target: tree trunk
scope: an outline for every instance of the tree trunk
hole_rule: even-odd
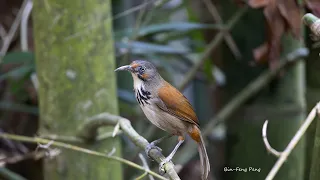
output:
[[[72,136],[76,136],[77,126],[85,121],[89,117],[106,111],[114,114],[118,114],[118,106],[116,92],[116,80],[114,71],[115,67],[113,42],[112,31],[112,22],[110,1],[86,0],[63,1],[51,0],[42,1],[40,0],[35,0],[33,16],[37,73],[39,81],[40,117],[40,133],[45,134],[52,134]],[[93,179],[97,180],[102,179],[122,179],[122,171],[120,163],[69,150],[63,150],[61,154],[55,158],[45,160],[45,179]],[[118,138],[113,138],[98,142],[81,144],[83,147],[92,149],[102,152],[110,152],[114,147],[116,150],[115,156],[121,155],[120,142]],[[112,131],[112,127],[108,128],[103,128],[100,132]]]

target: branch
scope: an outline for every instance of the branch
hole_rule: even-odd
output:
[[[320,102],[318,102],[316,106],[312,109],[305,121],[296,133],[295,135],[289,143],[288,145],[282,153],[281,151],[279,158],[269,173],[266,178],[266,180],[272,180],[283,164],[294,148],[297,144],[308,128],[312,122],[320,112]],[[267,120],[264,124],[265,128],[266,128],[268,122]],[[268,146],[265,143],[266,147]]]
[[[144,150],[149,144],[149,142],[143,137],[138,134],[133,128],[129,120],[119,116],[114,115],[107,113],[102,113],[88,119],[86,123],[85,123],[81,126],[79,131],[81,136],[88,139],[91,139],[91,136],[94,135],[98,128],[104,126],[114,126],[118,124],[120,125],[120,127],[124,134],[126,134],[131,140],[135,144],[139,147]],[[164,165],[164,171],[169,175],[170,179],[176,180],[180,180],[179,176],[177,174],[174,169],[174,164],[171,162],[169,162]],[[150,157],[154,159],[156,162],[161,163],[165,158],[159,150],[155,149],[151,149],[149,153]]]
[[[24,154],[20,154],[9,157],[1,158],[0,161],[1,166],[3,164],[14,164],[21,161],[28,159],[30,159],[37,160],[42,158],[45,157],[46,154],[45,151],[40,151],[38,152],[34,151],[29,153]]]
[[[183,91],[187,86],[192,79],[193,79],[197,72],[203,64],[213,50],[222,42],[225,32],[223,31],[220,31],[215,37],[208,45],[204,52],[201,55],[199,60],[194,64],[192,68],[186,76],[182,83],[181,84],[178,88],[180,91]],[[234,16],[229,21],[226,26],[226,30],[225,31],[227,31],[233,28],[234,26],[242,16],[243,15],[244,15],[248,8],[246,7],[244,8],[242,8],[236,12]]]
[[[28,51],[28,23],[29,17],[31,13],[33,7],[33,3],[32,0],[27,0],[27,3],[24,9],[23,9],[21,21],[20,35],[21,41],[21,50],[24,51]]]
[[[142,154],[140,153],[139,152],[139,157],[141,160],[143,165],[146,169],[150,170],[150,169],[146,160]],[[153,176],[149,175],[149,179],[152,180],[154,180]]]
[[[304,15],[302,19],[305,25],[307,25],[315,36],[319,38],[320,38],[320,19],[314,15],[310,13],[308,13]]]
[[[262,137],[267,150],[269,152],[279,158],[282,152],[280,152],[271,147],[271,146],[267,138],[267,130],[268,120],[266,120],[263,126],[262,133]]]
[[[216,125],[223,122],[227,119],[243,104],[251,97],[258,92],[270,82],[278,73],[282,69],[286,67],[289,63],[293,63],[297,60],[307,56],[309,54],[309,50],[306,48],[299,48],[294,51],[288,54],[279,60],[279,64],[273,69],[269,69],[262,73],[261,75],[251,82],[232,99],[223,109],[219,111],[219,113],[206,124],[203,133],[204,137],[210,134]],[[187,156],[181,156],[178,161],[184,164],[190,160],[197,152],[192,148],[190,148],[191,144],[187,144],[179,151],[184,153],[182,154],[187,154]]]
[[[49,144],[53,146],[59,147],[84,153],[96,156],[98,156],[111,160],[120,162],[132,167],[146,172],[158,178],[158,179],[167,180],[167,179],[158,174],[139,165],[135,163],[119,157],[108,155],[104,153],[99,152],[73,145],[55,141],[51,140],[49,140],[37,137],[30,137],[17,135],[5,133],[0,133],[0,138],[9,139],[24,142],[34,143]]]
[[[18,13],[9,31],[4,40],[3,45],[0,51],[0,64],[2,61],[2,55],[3,57],[6,53],[18,29],[22,16],[22,14],[27,5],[29,0],[24,0]]]
[[[233,54],[236,58],[237,59],[241,58],[241,54],[239,50],[230,33],[226,31],[224,33],[224,38],[228,46]],[[213,18],[216,23],[218,23],[222,24],[223,22],[221,16],[220,16],[218,11],[214,4],[211,0],[203,0],[203,1]]]

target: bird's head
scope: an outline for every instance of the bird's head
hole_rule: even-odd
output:
[[[114,70],[117,71],[121,71],[125,70],[131,72],[132,75],[135,80],[135,77],[143,81],[149,81],[159,76],[159,75],[155,66],[151,63],[147,61],[141,60],[135,60],[129,65],[122,66]]]

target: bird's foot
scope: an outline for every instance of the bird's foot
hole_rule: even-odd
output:
[[[160,151],[162,151],[162,149],[157,146],[156,146],[154,142],[150,142],[152,143],[148,144],[145,150],[145,152],[150,159],[151,159],[149,155],[150,150],[152,149],[156,149]]]
[[[172,160],[171,159],[170,157],[166,157],[160,164],[159,167],[159,171],[161,174],[162,176],[165,172],[164,165]]]

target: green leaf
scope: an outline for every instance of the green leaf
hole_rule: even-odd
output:
[[[35,115],[39,115],[39,111],[38,107],[34,106],[30,106],[30,105],[16,103],[4,101],[0,101],[0,109],[9,111],[13,111],[29,113]]]
[[[207,78],[207,79],[210,83],[214,83],[214,79],[212,74],[213,64],[211,60],[209,59],[205,61],[204,66],[204,72]]]
[[[147,54],[152,53],[171,54],[183,54],[188,53],[188,51],[183,49],[179,49],[171,47],[172,46],[161,45],[150,43],[135,41],[127,43],[119,42],[116,43],[116,47],[120,49],[120,50],[123,49],[129,50],[134,54]]]
[[[176,22],[172,23],[158,24],[151,25],[144,27],[142,27],[139,29],[138,36],[146,36],[152,34],[165,32],[172,31],[186,32],[187,31],[203,29],[222,29],[223,27],[222,25],[216,24],[206,24],[187,22]],[[134,32],[134,28],[130,28],[115,34],[117,37],[121,36],[128,36]]]
[[[21,63],[29,63],[34,62],[34,54],[31,52],[11,52],[9,53],[8,53],[4,56],[2,60],[2,64],[6,64]]]
[[[27,64],[29,65],[24,65],[16,68],[12,70],[1,75],[0,76],[0,81],[1,81],[7,78],[12,77],[17,78],[25,76],[26,74],[31,72],[35,70],[34,64]]]

